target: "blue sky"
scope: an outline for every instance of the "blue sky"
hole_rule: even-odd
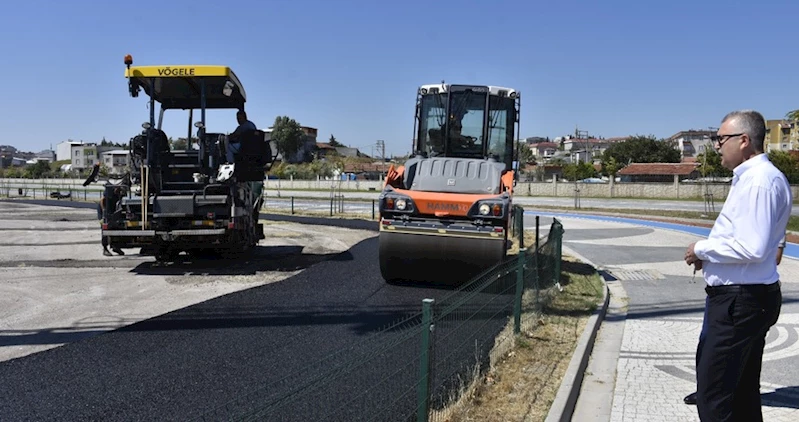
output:
[[[415,95],[418,85],[440,81],[509,86],[522,92],[521,136],[557,136],[575,132],[575,125],[593,135],[608,137],[645,133],[665,138],[683,129],[714,127],[728,110],[753,107],[772,120],[799,106],[795,25],[799,1],[670,0],[536,1],[407,0],[391,2],[359,0],[188,1],[172,0],[128,2],[29,0],[4,4],[0,43],[0,76],[5,83],[0,98],[4,143],[25,151],[40,151],[67,139],[129,141],[148,117],[145,97],[129,98],[125,87],[123,56],[131,53],[136,64],[221,64],[233,67],[248,93],[247,113],[260,128],[269,127],[277,115],[288,115],[304,125],[318,128],[321,143],[332,134],[341,142],[370,154],[377,139],[385,140],[387,155],[407,153],[411,147]],[[236,125],[234,112],[209,113],[208,130],[232,131]],[[165,116],[165,131],[172,137],[185,136],[187,117],[179,111]]]

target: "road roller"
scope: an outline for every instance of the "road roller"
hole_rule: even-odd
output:
[[[404,164],[389,166],[379,199],[379,259],[382,276],[389,283],[408,281],[421,282],[464,282],[505,259],[510,243],[508,232],[511,222],[513,189],[518,177],[515,165],[514,139],[519,132],[520,94],[514,89],[496,86],[447,84],[443,83],[419,86],[417,94],[412,155]]]

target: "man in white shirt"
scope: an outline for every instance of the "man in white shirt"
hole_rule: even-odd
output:
[[[697,362],[697,407],[701,421],[762,421],[760,394],[760,373],[766,333],[779,317],[782,299],[777,264],[778,247],[785,233],[792,206],[792,195],[786,176],[771,163],[764,152],[765,120],[760,113],[753,111],[735,111],[725,116],[714,140],[723,166],[733,171],[732,184],[726,200],[708,238],[688,245],[685,255],[686,263],[702,270],[707,287],[706,330]]]
[[[703,323],[699,338],[699,344],[697,348],[697,355],[696,359],[699,360],[701,353],[702,345],[705,335],[707,327],[707,306],[709,299],[706,295],[705,304],[705,313],[703,317]],[[782,258],[785,246],[786,246],[786,239],[787,233],[783,237],[778,246],[776,262],[778,266],[781,262]],[[684,397],[684,404],[695,405],[697,400],[695,391]]]

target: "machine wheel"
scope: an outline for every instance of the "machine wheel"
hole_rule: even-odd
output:
[[[175,260],[178,256],[181,251],[169,246],[162,246],[157,249],[155,253],[155,257],[156,261],[160,263],[171,262]]]
[[[474,239],[398,233],[381,232],[379,236],[379,258],[381,274],[385,281],[393,285],[405,280],[443,284],[460,284],[469,280],[484,270],[504,260],[507,253],[506,245],[503,239]]]
[[[388,284],[400,284],[402,280],[394,275],[399,273],[398,269],[401,264],[402,263],[388,256],[384,253],[379,253],[379,259],[381,275]]]

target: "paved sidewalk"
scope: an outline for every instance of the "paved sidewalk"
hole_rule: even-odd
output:
[[[618,353],[602,354],[604,360],[617,355],[614,381],[611,368],[606,384],[599,376],[593,376],[589,365],[578,405],[579,420],[628,421],[698,421],[696,407],[683,404],[682,397],[695,390],[695,350],[701,328],[705,294],[701,274],[697,274],[695,282],[691,282],[691,269],[681,259],[688,244],[703,237],[644,225],[559,216],[565,230],[564,245],[603,270],[611,286],[611,294],[624,295],[628,305],[625,314],[607,316],[614,319],[600,329],[594,354],[599,354],[604,340],[606,348],[615,341]],[[776,326],[768,333],[761,382],[764,420],[778,422],[799,420],[799,258],[786,256],[779,268],[782,280],[784,301],[781,315]],[[547,229],[552,220],[541,213],[541,229]],[[593,365],[601,372],[608,362]],[[528,227],[533,216],[528,215]],[[618,330],[616,337],[610,330]],[[605,403],[611,396],[613,402]]]

